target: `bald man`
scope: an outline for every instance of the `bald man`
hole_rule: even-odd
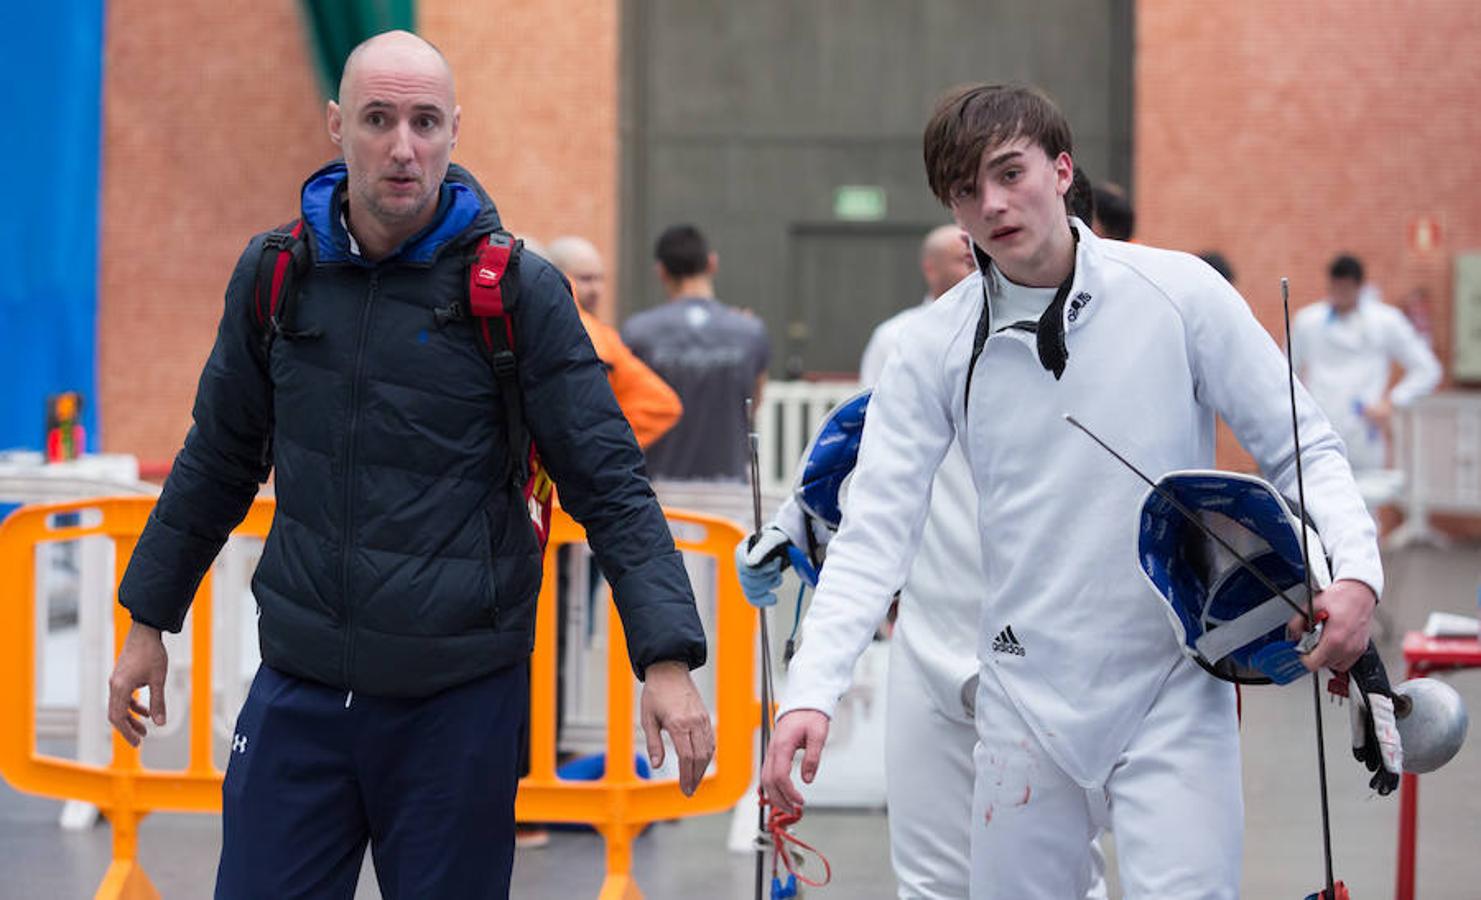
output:
[[[865,347],[860,364],[860,381],[868,386],[874,382],[895,345],[900,329],[914,316],[915,312],[929,304],[973,271],[975,266],[962,231],[954,225],[942,225],[930,231],[923,240],[920,249],[919,264],[926,291],[924,298],[919,304],[893,316],[876,327]]]
[[[682,790],[693,792],[713,752],[710,720],[688,671],[705,660],[705,640],[683,566],[642,470],[642,458],[557,270],[532,253],[511,264],[514,369],[494,366],[468,314],[469,262],[487,236],[504,235],[493,203],[468,173],[449,163],[461,121],[448,64],[433,46],[407,32],[387,32],[361,44],[347,59],[337,101],[327,104],[328,132],[344,156],[310,176],[301,193],[302,237],[253,237],[231,277],[217,340],[199,383],[193,425],[127,567],[118,595],[134,619],[110,682],[110,721],[132,745],[167,720],[162,688],[168,666],[160,630],[179,631],[198,583],[270,472],[276,471],[277,512],[253,581],[263,662],[237,721],[223,791],[223,836],[217,898],[352,897],[368,843],[385,897],[507,897],[512,863],[515,796],[542,551],[516,475],[528,446],[512,428],[522,421],[612,583],[634,670],[644,682],[641,717],[651,758],[661,763],[667,730],[677,753]],[[287,288],[264,310],[256,273],[272,269],[282,246],[302,255]],[[131,695],[148,685],[148,706]]]
[[[583,237],[569,235],[556,238],[549,246],[547,256],[570,280],[576,301],[585,312],[596,315],[605,287],[606,274],[602,258],[596,247]]]
[[[664,380],[633,353],[622,340],[618,330],[597,319],[596,310],[605,287],[605,270],[599,253],[588,240],[575,236],[564,236],[551,241],[546,257],[570,279],[581,319],[596,352],[606,369],[615,397],[633,429],[640,447],[646,448],[665,434],[677,423],[683,412],[683,406],[677,394]]]

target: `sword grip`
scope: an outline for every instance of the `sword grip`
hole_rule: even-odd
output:
[[[1370,641],[1366,649],[1356,662],[1351,666],[1347,673],[1364,694],[1380,694],[1394,700],[1396,714],[1401,714],[1398,708],[1402,699],[1394,693],[1385,667],[1374,644]],[[1405,700],[1403,714],[1408,714],[1408,705]]]

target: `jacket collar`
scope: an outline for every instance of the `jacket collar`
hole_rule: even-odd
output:
[[[432,263],[443,250],[476,225],[478,234],[493,230],[499,226],[498,215],[491,201],[485,202],[487,196],[467,172],[454,164],[440,187],[437,211],[429,225],[408,239],[381,261],[426,265]],[[303,185],[301,205],[302,215],[312,239],[315,262],[321,264],[351,262],[363,265],[371,265],[351,252],[350,237],[342,224],[341,213],[348,170],[342,160],[335,160],[314,173]]]
[[[1052,301],[1032,328],[1038,357],[1043,367],[1060,379],[1070,358],[1065,335],[1087,318],[1094,296],[1086,287],[1087,260],[1099,254],[1099,238],[1078,218],[1070,217],[1071,228],[1076,247],[1074,265],[1070,273],[1059,286]],[[972,249],[983,283],[983,310],[979,318],[972,357],[974,363],[990,332],[990,315],[991,299],[1001,288],[990,257],[973,242]]]

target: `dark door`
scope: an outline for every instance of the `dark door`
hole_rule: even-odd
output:
[[[950,220],[927,188],[921,161],[921,133],[935,99],[953,85],[974,81],[1025,81],[1043,86],[1060,104],[1075,131],[1075,158],[1092,177],[1130,184],[1133,0],[748,0],[622,0],[620,304],[625,316],[662,301],[650,254],[655,237],[669,223],[693,222],[706,232],[721,260],[716,288],[722,300],[751,309],[766,322],[774,345],[772,376],[784,376],[789,366],[852,371],[872,325],[919,294],[915,244],[930,225]],[[860,185],[879,200],[865,228],[841,221],[839,194]]]
[[[861,354],[875,326],[904,309],[923,302],[924,289],[918,261],[920,240],[932,226],[826,224],[800,224],[791,229],[789,243],[791,261],[785,320],[772,333],[784,336],[777,355],[783,355],[784,376],[856,375]]]

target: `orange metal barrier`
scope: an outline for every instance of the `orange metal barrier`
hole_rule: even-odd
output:
[[[576,782],[556,778],[556,551],[560,544],[583,542],[585,533],[565,513],[555,510],[539,602],[531,684],[531,772],[520,783],[516,817],[528,821],[588,823],[603,836],[606,846],[606,876],[599,895],[602,900],[641,898],[631,872],[632,841],[648,823],[729,809],[746,792],[754,764],[753,734],[761,713],[755,691],[755,617],[738,589],[732,552],[744,533],[734,523],[708,516],[667,509],[669,521],[682,524],[674,539],[680,550],[715,557],[718,576],[710,665],[715,666],[716,761],[693,798],[683,798],[676,781],[644,781],[634,772],[634,684],[622,631],[613,617],[608,646],[606,774],[598,781]],[[212,762],[212,575],[203,580],[192,607],[189,757],[184,770],[156,771],[141,768],[138,751],[113,732],[111,764],[97,767],[36,752],[36,546],[101,535],[115,547],[114,593],[155,500],[144,496],[87,500],[23,507],[0,524],[0,638],[12,642],[0,655],[0,708],[8,709],[12,724],[0,731],[0,775],[20,791],[93,803],[104,812],[114,828],[113,860],[95,896],[103,900],[159,897],[137,861],[138,824],[153,811],[219,812],[223,774]],[[274,501],[259,499],[234,534],[265,538],[274,513]],[[118,654],[130,623],[128,612],[114,603],[114,655]],[[57,526],[57,514],[84,512],[83,525]]]

